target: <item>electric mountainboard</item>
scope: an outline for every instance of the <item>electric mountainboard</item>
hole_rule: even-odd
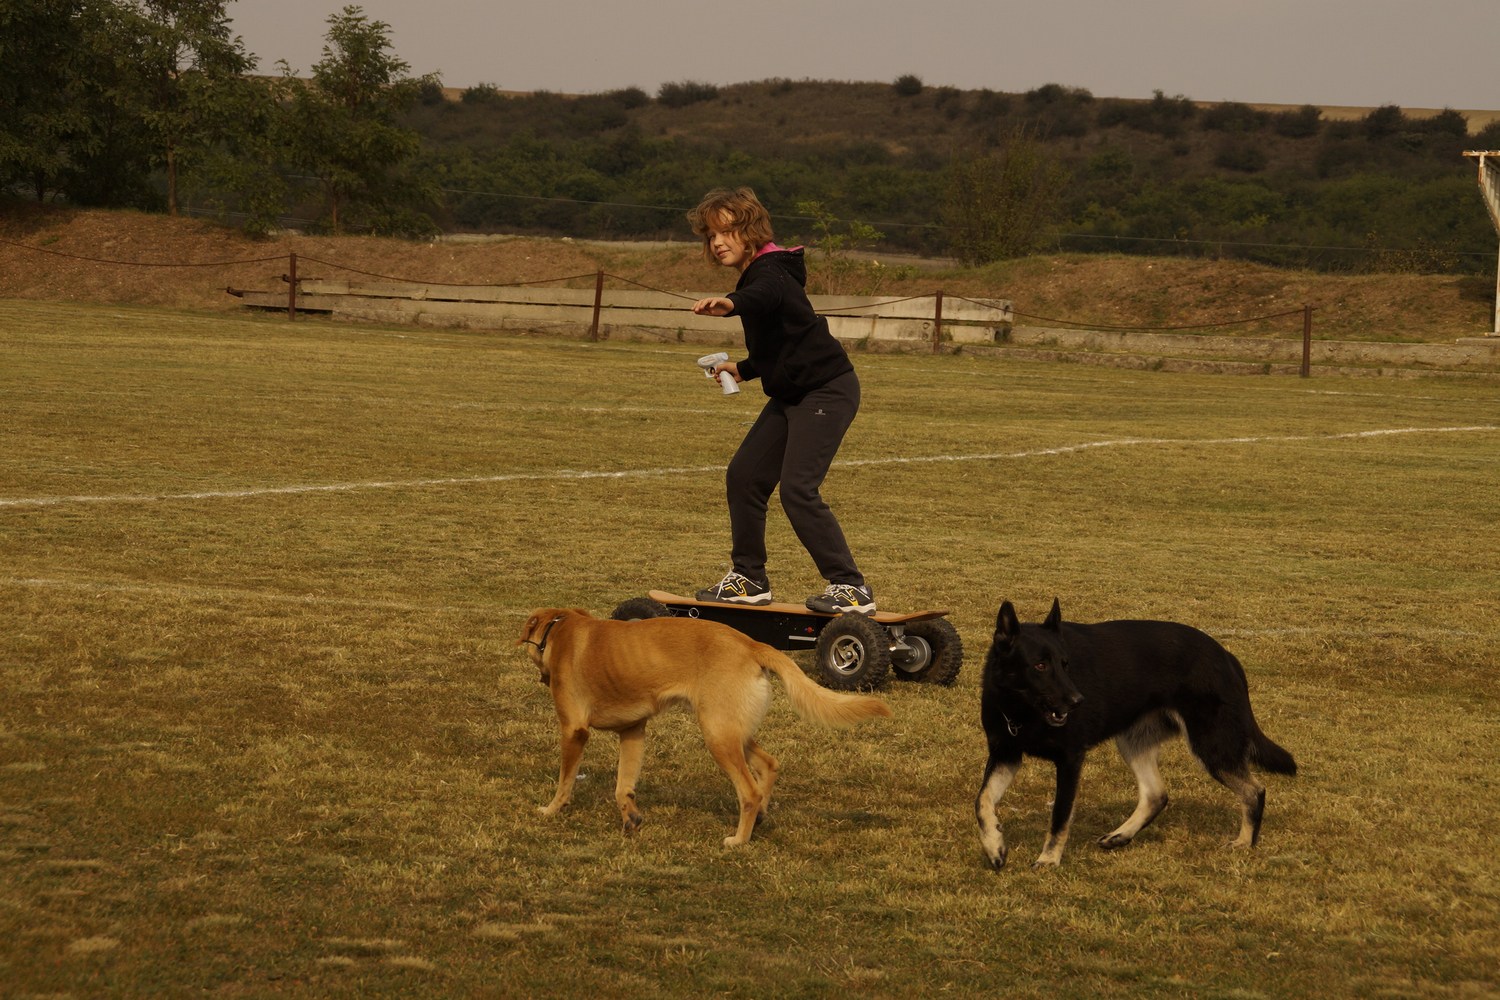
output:
[[[784,651],[814,650],[818,677],[826,687],[842,690],[867,690],[881,685],[892,671],[897,679],[951,685],[959,674],[963,654],[961,638],[942,609],[901,614],[878,611],[873,614],[817,612],[796,604],[772,603],[757,606],[692,599],[652,589],[647,597],[632,598],[621,603],[610,616],[618,621],[668,616],[699,618],[726,624],[760,642]]]

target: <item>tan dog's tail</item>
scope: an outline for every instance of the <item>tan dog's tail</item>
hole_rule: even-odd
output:
[[[802,718],[827,726],[841,728],[850,726],[870,718],[892,716],[891,709],[881,700],[873,696],[834,691],[823,687],[807,676],[795,662],[770,646],[761,646],[758,661],[762,667],[776,673],[784,684],[794,711]]]

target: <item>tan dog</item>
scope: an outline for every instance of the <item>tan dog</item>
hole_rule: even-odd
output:
[[[892,712],[879,698],[831,691],[815,683],[786,655],[723,624],[698,619],[666,617],[633,621],[600,620],[579,609],[533,610],[522,629],[517,645],[525,645],[552,693],[560,726],[562,758],[557,794],[540,812],[553,816],[570,801],[581,756],[592,728],[619,732],[621,742],[615,796],[627,834],[638,828],[643,819],[635,804],[635,787],[642,765],[646,724],[654,715],[676,704],[690,708],[697,717],[710,753],[734,784],[740,807],[737,830],[723,841],[727,847],[746,843],[769,802],[779,763],[755,742],[754,735],[770,704],[769,671],[780,676],[796,713],[809,721],[840,727]]]

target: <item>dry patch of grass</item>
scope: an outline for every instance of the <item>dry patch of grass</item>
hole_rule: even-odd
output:
[[[575,995],[584,990],[673,996],[986,993],[1020,996],[1484,995],[1498,979],[1494,774],[1483,751],[1495,742],[1494,650],[1500,642],[1497,389],[1465,381],[1242,379],[1053,367],[960,357],[859,355],[866,402],[825,488],[886,605],[948,607],[970,654],[954,688],[896,685],[886,692],[896,717],[841,735],[802,724],[778,696],[761,734],[785,765],[772,818],[744,851],[723,850],[735,798],[686,716],[654,722],[639,796],[648,825],[625,840],[612,803],[614,739],[592,741],[574,806],[555,821],[536,817],[556,775],[557,740],[549,696],[512,644],[523,612],[539,604],[578,604],[601,614],[652,587],[686,590],[723,571],[722,467],[756,408],[753,392],[725,400],[698,376],[691,350],[0,301],[0,383],[8,434],[0,459],[0,599],[0,978],[25,994]],[[1070,618],[1175,617],[1218,635],[1246,664],[1258,718],[1303,766],[1297,779],[1270,779],[1263,844],[1252,853],[1224,849],[1237,824],[1233,800],[1176,747],[1162,762],[1174,804],[1129,850],[1104,854],[1089,844],[1132,808],[1132,779],[1107,747],[1090,759],[1063,868],[1029,870],[1045,834],[1051,775],[1030,763],[1005,801],[1012,865],[997,875],[983,868],[970,809],[983,758],[976,674],[1001,597],[1038,619],[1056,594]],[[793,594],[818,583],[781,518],[772,516],[775,586]]]

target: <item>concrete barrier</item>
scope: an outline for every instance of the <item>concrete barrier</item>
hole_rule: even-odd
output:
[[[1032,360],[1067,361],[1154,370],[1297,375],[1302,351],[1301,337],[1269,338],[1016,326],[1010,300],[928,296],[895,299],[869,296],[810,296],[838,339],[874,351],[941,349]],[[711,293],[548,288],[532,286],[479,286],[303,279],[298,286],[297,310],[322,313],[347,320],[453,328],[498,330],[558,336],[730,346],[741,341],[740,324],[732,318],[700,317],[689,311],[692,302]],[[1500,337],[1463,338],[1450,345],[1312,340],[1310,361],[1320,372],[1346,374],[1468,372],[1494,378],[1500,371]],[[236,291],[250,307],[285,311],[288,304],[286,291]]]
[[[541,288],[528,286],[468,286],[371,281],[301,280],[296,302],[297,311],[326,313],[344,319],[476,329],[517,330],[564,335],[592,335],[595,329],[597,293],[597,335],[717,343],[740,335],[740,325],[732,318],[698,316],[690,311],[691,303],[712,293]],[[1011,302],[1001,299],[943,298],[933,295],[896,299],[868,296],[809,296],[816,310],[828,318],[831,332],[841,340],[963,344],[990,344],[1004,339],[1012,324]],[[239,293],[249,307],[286,310],[286,292],[245,291]]]
[[[1301,363],[1302,340],[1140,332],[1091,331],[1066,328],[1012,327],[1007,342],[1017,347],[1050,348],[1061,351],[1109,354],[1140,354],[1164,357],[1231,359],[1240,363],[1260,362],[1278,365]],[[1315,340],[1311,341],[1311,363],[1322,366],[1378,367],[1383,365],[1494,372],[1500,370],[1500,338],[1464,338],[1450,344]]]

